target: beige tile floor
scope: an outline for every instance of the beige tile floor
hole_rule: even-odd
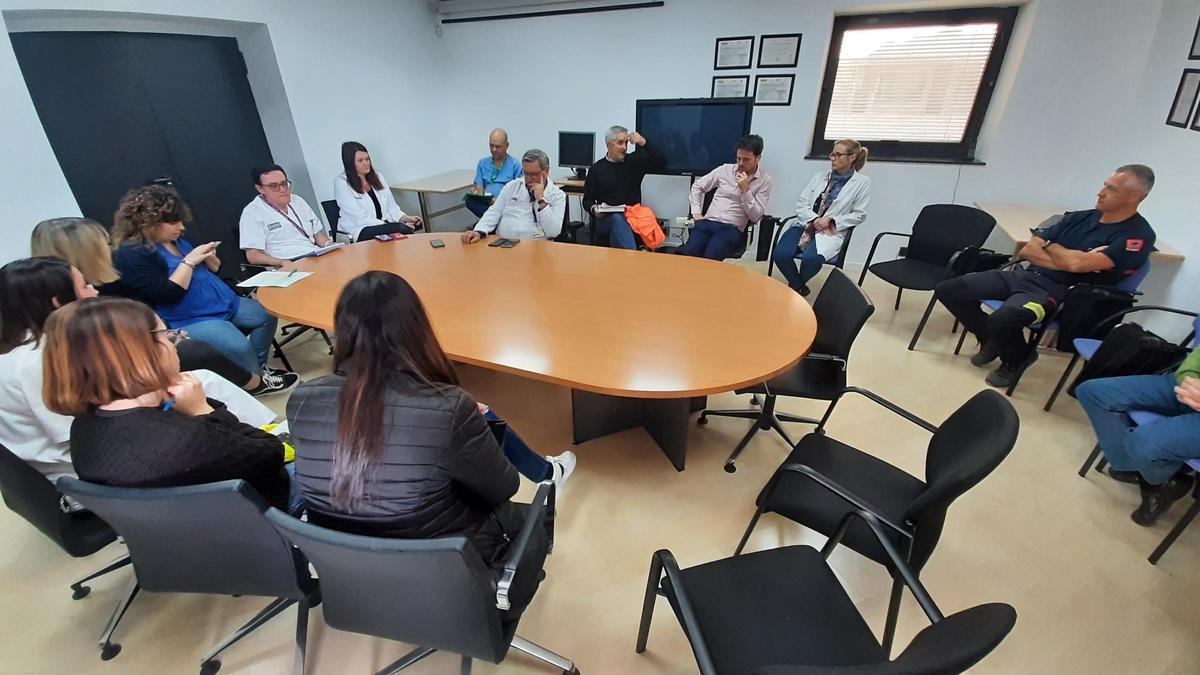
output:
[[[1183,510],[1182,501],[1153,529],[1138,528],[1127,516],[1137,504],[1137,490],[1097,474],[1085,481],[1074,474],[1094,441],[1076,402],[1064,398],[1051,414],[1040,407],[1066,360],[1059,356],[1045,356],[1027,375],[1013,399],[1023,420],[1019,443],[1005,463],[952,507],[940,545],[923,574],[924,582],[945,613],[983,602],[1004,601],[1018,608],[1018,624],[1005,643],[975,670],[982,673],[1192,673],[1200,671],[1200,525],[1185,533],[1157,567],[1144,559]],[[560,503],[556,553],[549,559],[547,580],[521,623],[521,635],[574,659],[585,674],[695,672],[689,647],[665,603],[659,605],[647,654],[633,653],[642,592],[651,552],[669,547],[684,567],[730,555],[751,513],[753,497],[787,452],[783,442],[770,432],[757,435],[732,476],[721,471],[722,460],[748,426],[746,421],[716,419],[691,431],[687,472],[676,473],[642,430],[632,430],[578,446],[579,468]],[[72,560],[15,515],[0,508],[0,578],[4,604],[0,616],[0,673],[195,673],[200,655],[266,603],[260,599],[142,594],[117,632],[125,650],[111,662],[100,661],[94,641],[128,576],[123,571],[94,583],[92,595],[76,603],[66,588],[70,581],[118,554],[116,545],[86,560]],[[928,296],[910,292],[896,313],[891,289],[873,278],[866,287],[880,305],[854,350],[849,378],[937,423],[981,387],[983,372],[954,355],[948,315],[936,312],[916,353],[904,349]],[[562,388],[464,367],[465,386],[502,413],[536,449],[551,455],[570,445],[569,394]],[[860,399],[843,402],[829,427],[831,435],[921,475],[926,433]],[[308,673],[372,673],[406,652],[406,645],[339,632],[324,626],[317,609],[310,624]],[[222,673],[289,673],[293,616],[290,611],[226,653]],[[880,568],[850,552],[838,551],[831,562],[877,633],[882,628],[889,581]],[[821,540],[795,525],[767,516],[756,532],[751,549]],[[328,371],[328,358],[317,339],[289,351],[307,377]],[[897,644],[904,645],[926,623],[914,601],[905,596]],[[552,671],[517,653],[498,666],[479,664],[477,672],[544,673]],[[457,658],[439,653],[409,670],[415,674],[457,672]],[[726,394],[709,399],[715,407],[745,407],[749,398]],[[810,416],[822,410],[815,402],[789,401],[780,407]],[[282,411],[283,398],[268,402]]]

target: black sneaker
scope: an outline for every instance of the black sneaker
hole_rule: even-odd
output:
[[[1115,470],[1110,467],[1107,472],[1112,479],[1118,482],[1132,484],[1138,484],[1139,473],[1136,471],[1125,471]]]
[[[983,367],[993,362],[998,357],[998,353],[992,348],[986,345],[981,345],[977,353],[971,357],[970,361],[973,366],[979,367]]]
[[[285,371],[269,372],[264,368],[259,386],[248,392],[254,397],[279,394],[290,392],[300,383],[300,377],[296,373]]]
[[[802,297],[806,297],[811,294],[811,289],[806,285],[802,285],[800,289],[797,291]]]
[[[1141,480],[1142,494],[1142,504],[1131,514],[1131,518],[1136,524],[1147,527],[1154,525],[1159,517],[1168,510],[1173,503],[1187,494],[1192,487],[1193,477],[1189,474],[1180,473],[1172,477],[1167,483],[1157,486],[1150,485]]]
[[[277,376],[282,376],[291,372],[287,370],[283,369],[279,369],[273,368],[269,366],[264,365],[262,368],[262,373]]]
[[[1020,377],[1023,372],[1037,360],[1038,356],[1035,350],[1022,364],[1014,365],[1003,363],[985,377],[986,383],[991,386],[999,388],[1007,388]]]

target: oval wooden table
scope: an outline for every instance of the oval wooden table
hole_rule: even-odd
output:
[[[463,246],[457,234],[417,234],[405,240],[361,242],[297,264],[313,275],[287,288],[262,288],[257,295],[263,306],[279,319],[331,330],[337,296],[348,281],[367,270],[388,270],[403,276],[421,296],[443,348],[453,360],[570,387],[572,392],[575,443],[643,425],[679,471],[684,469],[688,419],[696,398],[766,380],[792,367],[809,349],[816,331],[816,320],[807,302],[783,284],[739,266],[689,257],[528,240],[510,249],[487,246],[491,239]],[[431,239],[443,240],[445,248],[431,248]]]

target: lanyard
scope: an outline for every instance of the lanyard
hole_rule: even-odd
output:
[[[299,223],[299,216],[295,212],[293,207],[289,204],[289,208],[296,216],[295,222],[287,213],[279,209],[272,204],[264,197],[263,200],[265,202],[273,209],[285,218],[306,240],[311,241],[315,246],[315,235],[310,236]]]
[[[496,167],[491,177],[485,185],[495,183],[497,178],[504,167],[507,163],[507,159],[505,162],[502,162],[500,167]]]

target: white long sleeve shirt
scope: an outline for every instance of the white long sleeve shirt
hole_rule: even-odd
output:
[[[365,228],[370,226],[397,222],[406,215],[398,205],[385,179],[377,172],[382,188],[373,191],[380,203],[382,218],[376,218],[374,203],[368,194],[354,191],[348,182],[344,173],[340,174],[335,180],[334,192],[340,213],[337,229],[347,234],[353,241],[357,241],[359,233]]]
[[[507,183],[474,228],[478,232],[516,239],[553,239],[561,232],[566,206],[566,194],[552,183],[546,186],[543,196],[548,205],[539,210],[522,177]]]

